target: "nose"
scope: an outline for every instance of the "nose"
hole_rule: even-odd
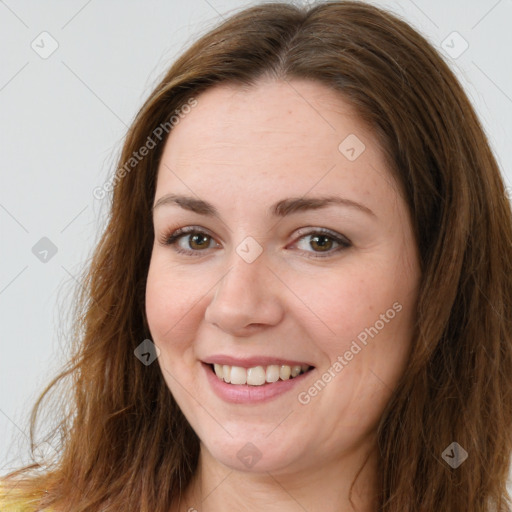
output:
[[[214,295],[205,312],[205,321],[234,336],[247,336],[259,329],[277,325],[283,319],[284,309],[282,300],[283,286],[270,269],[263,254],[253,262],[249,263],[243,260],[238,254],[234,254],[232,265],[216,287]]]

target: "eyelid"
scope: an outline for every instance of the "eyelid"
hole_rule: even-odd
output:
[[[215,237],[205,228],[198,226],[190,225],[192,226],[186,226],[179,228],[175,228],[163,231],[162,233],[158,238],[159,243],[164,246],[169,246],[174,244],[187,235],[192,234],[202,234],[206,235],[216,242]],[[192,251],[195,252],[204,252],[202,251]]]
[[[296,232],[296,240],[299,240],[305,236],[317,234],[320,234],[328,236],[340,243],[348,245],[352,245],[352,241],[344,235],[335,231],[331,230],[327,228],[316,227],[310,226],[311,227],[301,228]]]
[[[299,251],[308,255],[307,257],[312,259],[333,258],[349,248],[354,244],[345,236],[329,229],[323,228],[308,227],[306,228],[302,228],[297,231],[297,235],[294,242],[292,242],[292,246],[296,245],[304,238],[308,236],[319,235],[326,236],[332,240],[338,247],[325,252],[309,251],[299,250]]]

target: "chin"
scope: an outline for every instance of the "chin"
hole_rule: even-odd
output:
[[[279,438],[271,439],[272,435],[267,434],[269,429],[265,429],[265,433],[258,434],[254,433],[250,436],[245,433],[235,434],[231,437],[225,433],[224,439],[207,438],[201,441],[201,449],[207,451],[207,455],[230,469],[237,471],[256,473],[277,473],[292,467],[299,469],[306,459],[304,451],[304,440],[296,439],[292,436],[287,435],[285,440]]]

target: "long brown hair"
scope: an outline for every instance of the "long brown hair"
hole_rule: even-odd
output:
[[[82,283],[76,314],[76,348],[69,366],[47,387],[33,411],[33,427],[46,396],[62,382],[70,381],[70,396],[62,420],[53,433],[61,449],[52,466],[31,465],[11,475],[19,491],[37,506],[76,512],[110,511],[165,512],[181,497],[197,467],[199,443],[168,389],[156,364],[145,366],[134,355],[135,348],[150,335],[145,316],[145,284],[154,236],[151,213],[157,171],[165,137],[131,168],[125,165],[169,117],[206,89],[222,82],[249,86],[265,75],[279,80],[310,79],[328,85],[352,105],[377,134],[409,208],[421,260],[422,278],[417,310],[417,327],[408,366],[384,413],[378,429],[380,456],[379,510],[385,512],[482,512],[510,510],[506,485],[512,447],[512,215],[498,166],[476,114],[452,71],[433,47],[404,21],[371,5],[349,1],[323,3],[307,9],[285,4],[262,4],[235,14],[200,39],[177,60],[141,108],[126,137],[112,199],[110,219]],[[466,451],[469,457],[456,469],[442,455],[454,441]]]

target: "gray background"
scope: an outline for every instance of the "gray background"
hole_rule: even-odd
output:
[[[108,201],[95,199],[91,191],[105,182],[114,169],[125,131],[150,90],[172,61],[190,43],[233,10],[256,3],[230,0],[103,1],[0,1],[0,110],[0,138],[2,142],[0,205],[0,300],[1,322],[0,391],[0,475],[17,466],[28,457],[28,413],[37,396],[65,358],[70,295],[104,225]],[[437,47],[448,50],[447,57],[480,115],[509,187],[512,183],[512,52],[512,0],[392,0],[372,2],[402,15]],[[39,240],[46,236],[58,252],[45,254],[48,242]]]

